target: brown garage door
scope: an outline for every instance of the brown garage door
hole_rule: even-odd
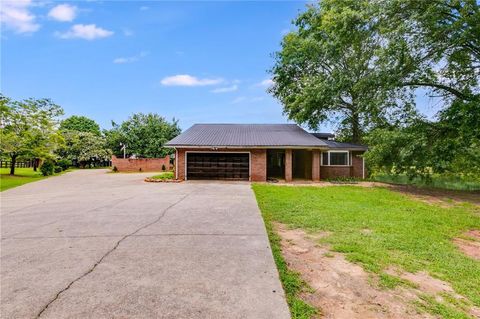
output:
[[[217,153],[187,153],[187,179],[193,180],[194,179],[210,179],[233,180],[249,180],[249,153],[225,153],[219,152]]]

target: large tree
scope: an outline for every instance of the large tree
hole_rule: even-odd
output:
[[[89,132],[94,134],[100,136],[101,134],[100,126],[93,120],[87,117],[83,116],[79,116],[73,115],[61,121],[60,126],[60,130],[63,131]]]
[[[15,172],[15,165],[18,158],[47,158],[53,156],[53,152],[58,146],[61,141],[61,137],[57,129],[59,118],[63,113],[62,108],[54,103],[49,99],[29,99],[21,101],[14,101],[0,94],[0,108],[1,112],[0,123],[0,150],[2,154],[8,156],[11,162],[10,173],[13,176]]]
[[[164,118],[157,114],[153,113],[144,114],[143,112],[134,114],[121,124],[112,123],[113,127],[111,130],[105,131],[108,145],[118,157],[122,155],[121,146],[126,144],[126,154],[135,156],[148,158],[163,157],[171,153],[172,149],[163,147],[165,143],[179,134],[181,131],[176,120],[169,122]]]
[[[62,132],[65,141],[61,148],[58,150],[58,154],[62,157],[73,161],[77,161],[81,168],[84,168],[86,165],[99,160],[103,161],[108,160],[111,156],[111,150],[106,145],[106,141],[104,137],[91,132],[83,132],[72,130]]]
[[[320,123],[332,120],[345,137],[355,142],[360,142],[365,131],[371,126],[400,119],[404,116],[412,113],[412,96],[402,88],[386,90],[391,81],[389,73],[379,66],[383,62],[378,54],[383,45],[378,19],[371,19],[378,7],[367,1],[347,0],[324,0],[318,5],[312,5],[294,21],[297,30],[286,35],[283,40],[281,51],[276,53],[274,66],[271,71],[274,83],[269,91],[280,100],[288,117],[301,124],[306,124],[313,129],[317,129]]]

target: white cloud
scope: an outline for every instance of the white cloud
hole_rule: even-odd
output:
[[[228,87],[223,87],[214,89],[210,92],[215,93],[222,93],[233,92],[238,90],[238,85],[236,84],[233,85]]]
[[[145,11],[149,9],[149,7],[147,6],[142,6],[138,9],[140,9],[140,11]]]
[[[218,84],[223,82],[223,79],[219,78],[204,78],[200,79],[196,77],[190,75],[184,74],[186,75],[177,75],[166,77],[161,80],[161,84],[167,86],[205,86]]]
[[[108,37],[114,34],[114,32],[98,27],[94,24],[85,25],[81,24],[77,24],[72,26],[70,30],[62,33],[58,32],[55,34],[60,38],[64,39],[81,38],[79,39],[93,40],[99,38],[103,38]]]
[[[242,102],[248,103],[252,103],[261,101],[265,100],[265,97],[263,96],[249,97],[241,96],[236,98],[230,103],[232,104],[236,104]]]
[[[257,86],[264,87],[269,87],[273,85],[274,83],[274,81],[270,79],[266,79],[257,84]]]
[[[115,58],[113,61],[113,63],[119,64],[132,63],[138,61],[142,58],[148,55],[148,52],[143,51],[138,54],[133,56],[127,57],[123,57]]]
[[[49,11],[48,15],[49,17],[58,21],[67,22],[72,21],[75,19],[76,15],[77,7],[67,4],[61,4],[54,7]]]
[[[32,33],[36,31],[40,28],[40,25],[36,23],[36,16],[30,11],[30,7],[33,5],[31,0],[18,0],[14,1],[2,1],[0,8],[0,20],[1,24],[7,28],[12,30],[18,33]]]

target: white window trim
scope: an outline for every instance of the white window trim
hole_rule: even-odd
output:
[[[322,152],[321,157],[321,166],[337,166],[346,167],[351,166],[352,158],[351,160],[351,155],[350,151],[340,150],[335,150],[337,151],[332,151]],[[347,153],[347,165],[330,165],[330,154],[333,153]],[[327,153],[328,155],[328,164],[323,163],[323,153]]]

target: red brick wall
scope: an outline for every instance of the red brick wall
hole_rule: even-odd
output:
[[[250,181],[266,181],[266,149],[219,149],[215,150],[203,149],[193,149],[177,149],[176,158],[176,169],[177,179],[181,180],[185,180],[185,152],[187,151],[222,152],[250,152]]]
[[[353,166],[352,175],[353,177],[362,178],[363,178],[363,158],[360,156],[364,153],[362,152],[353,152],[352,150],[352,168]],[[367,177],[367,173],[365,170],[365,177]]]
[[[143,172],[162,171],[163,164],[167,170],[171,169],[170,164],[170,158],[168,155],[164,158],[151,158],[133,159],[129,159],[117,158],[116,156],[112,156],[112,167],[116,167],[118,171],[123,172],[136,172],[141,171]]]

